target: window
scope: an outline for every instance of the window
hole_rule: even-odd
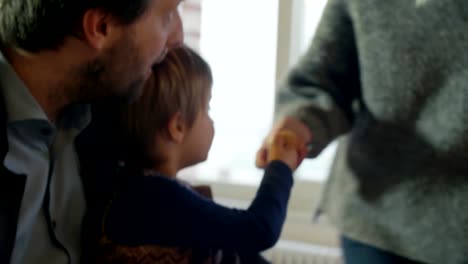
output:
[[[263,171],[254,168],[255,153],[272,124],[275,89],[280,78],[306,49],[314,32],[326,0],[187,0],[183,3],[196,5],[183,10],[183,17],[185,22],[186,42],[200,51],[202,55],[211,65],[214,77],[214,81],[211,109],[216,131],[213,145],[206,162],[182,171],[178,176],[194,183],[209,184],[212,188],[215,200],[220,203],[231,207],[246,208],[254,196]],[[290,241],[318,245],[332,248],[335,252],[339,244],[338,231],[324,219],[315,224],[311,223],[314,206],[319,202],[321,183],[327,176],[335,151],[335,144],[331,144],[317,159],[305,160],[296,173],[296,179],[302,180],[301,184],[295,184],[290,200],[288,215],[280,238],[282,242]],[[276,247],[281,249],[280,242]]]
[[[184,19],[186,42],[200,51],[202,55],[211,65],[214,77],[211,106],[211,114],[215,124],[215,138],[207,161],[181,172],[181,176],[209,181],[220,181],[239,184],[258,184],[262,174],[261,170],[256,169],[254,164],[256,151],[272,125],[274,96],[278,70],[280,52],[288,52],[288,67],[304,52],[313,33],[326,0],[255,0],[238,0],[234,1],[220,0],[190,0],[184,2],[182,14]],[[298,179],[323,181],[327,174],[335,149],[331,147],[324,151],[319,158],[305,161],[297,172]],[[285,3],[292,10],[286,20],[294,34],[278,27],[278,21],[284,23],[283,7]],[[285,49],[279,44],[278,39],[288,39],[290,46]],[[281,35],[285,32],[289,36],[285,38]]]

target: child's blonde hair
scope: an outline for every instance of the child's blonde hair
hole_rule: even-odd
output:
[[[125,136],[126,152],[124,162],[138,168],[150,168],[157,163],[163,162],[164,158],[154,150],[156,135],[166,136],[168,123],[171,118],[175,113],[180,112],[188,127],[191,128],[199,112],[206,103],[212,84],[212,76],[210,67],[205,60],[189,47],[181,46],[168,52],[167,56],[163,62],[154,67],[152,75],[146,84],[142,96],[136,101],[128,105],[121,107],[118,119]]]

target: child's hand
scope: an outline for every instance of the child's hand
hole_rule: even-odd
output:
[[[298,136],[293,132],[289,130],[283,130],[275,134],[271,142],[269,142],[269,150],[267,156],[267,162],[270,162],[274,160],[278,160],[282,161],[288,165],[293,171],[297,168],[302,161],[305,155],[303,153],[307,152],[306,148],[305,143],[300,141]]]
[[[307,155],[308,152],[306,146],[310,142],[312,137],[312,133],[309,129],[304,123],[297,119],[292,117],[284,117],[276,123],[270,131],[257,152],[256,156],[255,165],[259,168],[264,168],[267,166],[270,148],[275,137],[279,133],[282,131],[287,131],[291,132],[295,135],[298,142],[299,155],[298,158],[298,163],[297,167]]]

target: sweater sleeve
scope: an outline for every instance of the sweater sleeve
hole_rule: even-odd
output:
[[[357,56],[355,33],[352,24],[352,20],[347,8],[346,0],[329,0],[327,4],[313,40],[307,52],[303,55],[298,64],[293,67],[284,81],[280,84],[276,98],[275,114],[277,118],[284,116],[291,116],[299,119],[308,126],[313,134],[313,148],[309,156],[316,156],[331,141],[339,135],[346,132],[353,121],[353,105],[360,96],[359,66]]]
[[[106,220],[106,233],[108,237],[117,243],[129,245],[137,245],[152,244],[166,246],[227,249],[247,253],[258,252],[273,246],[278,240],[286,215],[287,206],[293,182],[292,173],[288,166],[279,161],[274,161],[266,168],[264,176],[255,198],[247,210],[243,210],[225,207],[201,196],[192,190],[173,180],[162,177],[140,177],[133,181],[125,189],[113,202],[108,212]]]

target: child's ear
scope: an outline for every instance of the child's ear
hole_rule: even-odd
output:
[[[180,112],[177,112],[170,118],[168,126],[168,131],[170,139],[176,143],[180,143],[183,141],[186,131],[186,125],[185,120]]]

